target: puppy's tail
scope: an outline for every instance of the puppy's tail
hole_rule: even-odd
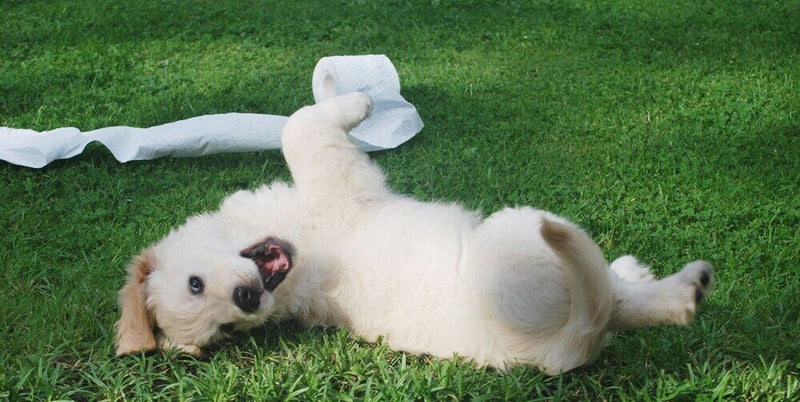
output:
[[[571,304],[567,321],[562,330],[563,336],[576,338],[571,343],[575,346],[581,345],[594,349],[590,343],[601,342],[613,311],[613,302],[611,285],[606,261],[600,249],[584,231],[577,227],[544,219],[541,228],[541,235],[562,261],[568,279]]]

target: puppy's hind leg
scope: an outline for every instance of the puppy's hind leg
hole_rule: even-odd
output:
[[[550,374],[566,371],[591,361],[602,347],[608,323],[613,313],[613,296],[610,277],[605,259],[600,249],[582,229],[555,215],[529,208],[509,208],[496,213],[486,219],[477,229],[472,242],[476,245],[470,258],[474,266],[492,268],[480,270],[480,288],[489,289],[489,317],[500,324],[501,343],[508,361],[531,363],[540,367]]]
[[[301,108],[289,118],[282,134],[282,145],[284,156],[289,166],[298,192],[306,201],[313,202],[327,203],[333,200],[369,200],[385,194],[384,176],[379,168],[348,139],[347,132],[367,117],[373,104],[367,94],[355,92],[326,99],[317,104]]]
[[[714,279],[714,271],[712,266],[704,261],[696,261],[688,264],[679,272],[657,281],[643,281],[633,282],[612,277],[612,286],[614,295],[615,307],[611,324],[614,329],[623,330],[665,324],[686,325],[691,321],[699,304],[713,287]]]

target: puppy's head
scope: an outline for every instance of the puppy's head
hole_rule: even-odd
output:
[[[201,354],[201,348],[222,338],[237,330],[247,329],[263,322],[272,313],[275,301],[272,292],[282,281],[292,266],[293,247],[288,243],[272,236],[240,250],[202,243],[202,238],[190,238],[179,233],[172,234],[156,245],[136,257],[129,267],[126,283],[119,292],[121,317],[117,324],[117,355],[150,350],[176,348],[197,356]]]

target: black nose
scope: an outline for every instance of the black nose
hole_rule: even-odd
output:
[[[250,288],[241,286],[234,289],[233,296],[234,303],[243,311],[249,313],[254,312],[258,307],[260,303],[260,291]]]

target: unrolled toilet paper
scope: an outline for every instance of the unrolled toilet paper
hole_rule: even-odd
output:
[[[117,126],[82,132],[78,128],[69,127],[40,132],[34,130],[0,127],[0,158],[14,164],[36,168],[44,167],[53,160],[69,158],[81,153],[87,145],[95,140],[107,147],[118,161],[144,160],[167,156],[200,156],[223,152],[244,152],[279,148],[281,132],[288,116],[239,113],[227,113],[200,116],[148,128]],[[394,148],[411,138],[422,129],[423,124],[414,106],[401,97],[398,75],[390,60],[385,55],[366,55],[362,56],[334,56],[320,59],[313,73],[312,90],[316,102],[328,97],[360,90],[371,96],[374,105],[371,115],[350,133],[356,144],[365,151],[370,151]]]

